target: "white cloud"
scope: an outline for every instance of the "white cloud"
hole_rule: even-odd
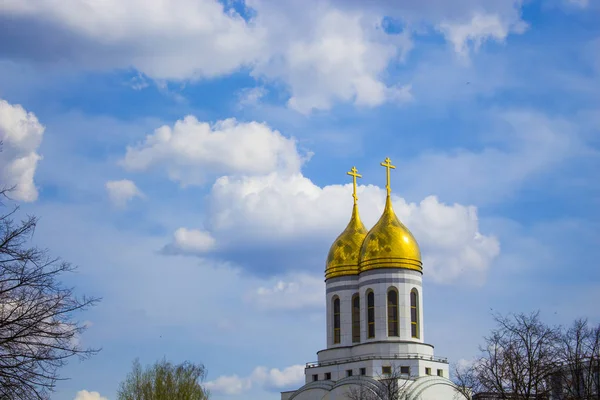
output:
[[[239,100],[238,101],[240,106],[244,107],[245,106],[254,106],[258,105],[260,101],[268,92],[264,87],[254,87],[252,88],[247,88],[243,89],[238,92],[238,96]]]
[[[150,79],[175,81],[190,80],[220,76],[245,68],[255,77],[283,83],[289,90],[289,106],[303,113],[330,108],[339,101],[370,107],[389,101],[401,103],[410,100],[398,87],[407,87],[411,82],[386,82],[386,71],[390,63],[402,62],[413,47],[412,34],[414,29],[423,34],[422,26],[439,28],[457,50],[465,53],[468,41],[477,46],[487,39],[504,40],[509,33],[521,33],[524,25],[520,15],[521,0],[494,0],[484,3],[473,0],[462,0],[446,4],[437,0],[399,2],[379,1],[345,1],[315,2],[307,6],[307,1],[246,0],[252,18],[246,20],[216,0],[182,0],[172,1],[110,0],[98,3],[72,5],[51,0],[8,0],[0,4],[0,15],[20,22],[21,31],[10,32],[17,42],[21,43],[19,57],[28,54],[33,61],[71,61],[86,68],[96,69],[133,68]],[[405,27],[402,34],[386,34],[382,28],[382,17],[395,15]],[[131,83],[136,89],[146,85],[136,81]],[[58,36],[61,46],[56,46]]]
[[[192,229],[180,228],[174,232],[174,239],[172,243],[164,247],[164,251],[170,254],[203,254],[214,249],[215,245],[215,240],[209,232]]]
[[[502,17],[497,14],[482,14],[476,13],[468,21],[462,22],[444,22],[439,25],[439,29],[443,32],[446,37],[454,46],[455,51],[462,56],[467,56],[469,52],[469,44],[472,44],[473,50],[477,51],[484,41],[492,39],[503,43],[510,32],[523,33],[527,27],[527,24],[520,20],[509,23],[502,21]]]
[[[252,374],[252,381],[257,382],[267,389],[277,389],[288,388],[292,386],[301,384],[304,380],[304,365],[293,365],[281,370],[276,368],[268,369],[265,367],[256,367]]]
[[[297,151],[295,141],[283,136],[263,123],[252,122],[244,123],[231,119],[220,121],[212,125],[198,121],[193,115],[178,121],[172,126],[162,126],[146,137],[145,141],[133,147],[128,147],[126,155],[121,164],[131,170],[145,170],[157,165],[164,166],[170,178],[184,185],[204,183],[208,176],[220,174],[262,174],[277,170],[295,172],[299,170],[303,160]]]
[[[27,111],[20,105],[11,105],[7,101],[0,99],[0,140],[2,144],[0,155],[0,175],[2,184],[9,188],[15,186],[14,191],[10,193],[11,198],[22,201],[31,202],[37,200],[38,194],[34,181],[34,177],[38,161],[43,158],[37,153],[45,128],[33,113]]]
[[[209,221],[207,227],[219,250],[216,254],[240,263],[257,274],[276,275],[292,268],[302,268],[306,271],[314,271],[325,262],[327,249],[348,222],[351,208],[351,185],[329,185],[321,188],[300,174],[286,175],[273,173],[265,176],[247,177],[220,177],[214,185],[210,195]],[[476,208],[472,206],[445,205],[431,195],[416,205],[394,196],[393,201],[396,214],[414,233],[422,248],[426,275],[439,282],[450,282],[460,279],[482,280],[491,263],[500,252],[497,238],[480,233]],[[384,209],[385,189],[370,185],[359,186],[360,212],[368,229],[375,223]],[[279,298],[282,292],[298,290],[298,283],[281,283],[275,285],[274,289],[261,289],[250,297],[262,305],[267,298]],[[315,293],[304,300],[311,304],[317,301],[317,281],[302,277],[299,284],[310,288]],[[262,258],[269,254],[269,263]],[[264,252],[256,255],[257,248]]]
[[[219,393],[229,395],[237,395],[242,393],[248,390],[252,387],[252,383],[250,379],[246,378],[241,378],[236,375],[229,376],[221,376],[214,380],[206,382],[205,387],[211,391],[211,393]]]
[[[270,287],[261,286],[246,295],[246,300],[257,305],[263,309],[297,309],[309,307],[323,309],[325,287],[324,280],[322,276],[317,277],[304,274],[287,276],[287,279],[281,279],[271,280]]]
[[[67,52],[72,60],[91,68],[128,68],[132,66],[151,78],[175,80],[211,77],[233,72],[245,64],[251,63],[262,48],[263,29],[246,23],[240,16],[225,10],[217,0],[187,0],[169,1],[113,0],[87,3],[77,2],[69,4],[52,0],[8,0],[0,4],[0,14],[29,19],[28,29],[42,29],[39,25],[30,21],[45,21],[44,26],[63,38],[58,52]],[[52,42],[46,43],[42,35],[38,39],[38,58],[49,55],[39,47],[50,45],[54,47]]]
[[[134,198],[139,197],[143,198],[144,195],[135,184],[133,181],[124,179],[125,180],[111,181],[106,182],[105,187],[108,193],[109,198],[114,205],[118,207],[125,207],[129,201],[130,201]]]
[[[382,79],[382,75],[391,61],[413,45],[406,32],[401,40],[384,33],[380,26],[381,16],[356,11],[348,12],[322,4],[309,8],[302,5],[302,17],[298,18],[298,6],[295,2],[277,5],[272,2],[254,1],[250,2],[258,11],[257,20],[279,34],[270,36],[270,46],[273,50],[272,56],[259,61],[252,74],[270,79],[280,79],[290,87],[291,96],[287,105],[302,113],[309,113],[314,109],[329,109],[335,101],[352,102],[360,106],[377,106],[389,100],[406,101],[406,96],[398,96],[398,90],[387,86]]]
[[[101,396],[99,392],[90,392],[86,390],[82,390],[77,393],[76,396],[74,400],[108,400],[108,398],[103,396]]]
[[[149,84],[146,78],[140,73],[138,73],[138,74],[130,79],[129,85],[132,89],[137,90],[142,90],[148,87],[150,85]]]
[[[213,381],[207,382],[206,386],[211,392],[230,395],[237,395],[249,390],[254,386],[258,386],[271,391],[297,386],[302,384],[304,380],[304,365],[293,365],[282,370],[275,368],[270,369],[260,366],[255,368],[250,376],[243,378],[236,375],[226,376],[222,376]]]

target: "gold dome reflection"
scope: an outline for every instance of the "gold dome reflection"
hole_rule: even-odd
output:
[[[362,244],[360,253],[359,268],[359,272],[380,268],[403,268],[422,271],[422,264],[420,250],[418,244],[410,231],[398,219],[393,210],[391,201],[390,170],[395,168],[391,163],[390,159],[386,158],[385,162],[380,164],[387,168],[387,181],[386,188],[387,192],[385,208],[383,213],[379,220],[375,225],[368,233]]]
[[[361,177],[354,166],[347,174],[353,177],[353,196],[354,202],[351,219],[346,228],[337,238],[332,245],[329,252],[326,264],[325,279],[348,275],[357,275],[359,272],[359,253],[364,239],[367,234],[367,231],[359,217],[357,202],[358,198],[357,194],[356,179]]]
[[[331,247],[328,255],[325,274],[326,279],[347,275],[357,275],[359,272],[359,255],[362,243],[367,234],[367,231],[359,217],[357,204],[353,208],[351,220],[345,230],[340,234]]]

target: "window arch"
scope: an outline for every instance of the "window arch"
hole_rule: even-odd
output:
[[[375,338],[375,303],[374,294],[372,290],[368,290],[366,295],[367,299],[367,338]]]
[[[399,336],[399,328],[398,324],[399,320],[398,309],[398,291],[394,288],[390,288],[387,293],[388,329],[388,336]]]
[[[420,327],[419,326],[419,302],[418,293],[417,289],[412,289],[410,295],[411,320],[411,334],[413,338],[419,338]]]
[[[341,340],[341,334],[340,311],[340,299],[336,295],[333,299],[333,344],[339,344]]]
[[[352,343],[360,342],[360,298],[358,292],[352,296]]]

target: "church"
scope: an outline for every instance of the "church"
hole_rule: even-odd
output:
[[[350,220],[346,228],[337,238],[331,247],[327,258],[325,271],[327,348],[317,352],[318,361],[306,364],[304,385],[296,391],[281,392],[281,400],[343,400],[376,399],[437,400],[465,399],[449,378],[449,365],[447,359],[434,356],[434,346],[425,342],[425,326],[423,318],[423,293],[422,284],[423,268],[419,246],[410,231],[399,221],[392,208],[390,180],[390,169],[395,169],[387,157],[381,165],[387,169],[387,196],[383,214],[369,232],[359,217],[356,179],[361,177],[354,166],[348,174],[353,177],[353,193],[354,203]]]

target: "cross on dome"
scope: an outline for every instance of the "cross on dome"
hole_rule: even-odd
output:
[[[395,169],[396,167],[391,164],[391,160],[388,156],[380,165],[386,167],[387,177],[386,185],[387,195],[389,197],[391,193],[390,178],[390,169]]]
[[[357,193],[357,178],[362,178],[362,175],[358,174],[358,172],[355,166],[353,166],[350,172],[347,172],[347,174],[353,177],[353,193],[354,205],[358,204],[357,203],[358,198]]]

